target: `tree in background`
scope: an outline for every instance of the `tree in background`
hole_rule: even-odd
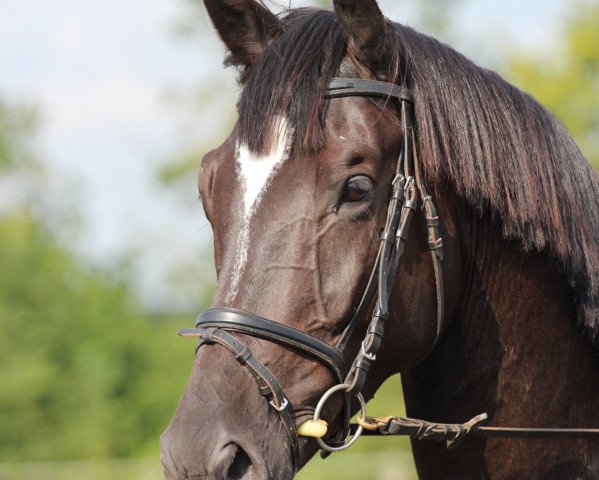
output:
[[[589,160],[599,168],[599,0],[573,0],[566,11],[561,35],[555,40],[550,52],[538,51],[521,55],[516,55],[509,61],[508,76],[513,82],[526,91],[530,92],[543,104],[564,122]]]
[[[88,458],[108,458],[157,451],[159,434],[165,426],[186,380],[191,348],[185,348],[177,339],[173,322],[159,322],[144,316],[120,275],[86,266],[58,241],[50,225],[40,214],[48,209],[38,207],[43,201],[43,184],[32,146],[34,116],[30,109],[19,108],[0,102],[0,189],[3,199],[0,205],[0,462],[8,462]],[[32,194],[19,195],[26,189]]]
[[[25,137],[33,128],[35,123],[35,116],[32,109],[21,106],[9,106],[0,99],[0,173],[5,173],[10,170],[14,170],[18,165],[21,169],[25,164],[31,164],[31,153]]]
[[[158,436],[173,412],[190,368],[192,347],[173,335],[177,326],[189,324],[189,319],[174,320],[150,318],[142,311],[118,272],[108,272],[83,264],[56,238],[56,222],[48,222],[48,209],[42,201],[44,173],[36,161],[31,139],[34,133],[35,117],[33,110],[0,102],[0,462],[121,457],[147,453],[156,456]],[[599,164],[599,41],[599,0],[574,0],[575,7],[566,15],[559,55],[550,56],[537,53],[512,57],[508,76],[524,89],[533,93],[568,125],[589,158]],[[427,30],[450,36],[451,14],[460,0],[422,0],[418,14]],[[213,138],[202,138],[182,155],[176,154],[163,172],[166,180],[173,181],[183,175],[196,175],[202,153],[215,143]],[[234,98],[222,98],[221,76],[215,76],[210,88],[198,92],[194,104],[202,106],[202,115],[212,115],[205,107],[209,100],[217,109],[230,106],[232,114],[216,127],[228,132],[234,120]],[[381,395],[382,407],[372,407],[374,414],[399,414],[399,393],[396,388],[391,395]],[[361,449],[380,450],[380,444],[364,440]],[[199,0],[193,0],[194,12],[200,12]],[[203,27],[208,26],[201,6]]]

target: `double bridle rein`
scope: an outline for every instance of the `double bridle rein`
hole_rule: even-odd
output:
[[[411,92],[403,86],[374,80],[339,78],[333,78],[325,91],[325,97],[330,99],[353,96],[375,97],[399,102],[403,136],[403,141],[392,184],[385,226],[380,235],[380,242],[374,266],[361,300],[335,346],[330,345],[309,334],[289,326],[234,309],[212,308],[200,313],[194,329],[181,329],[178,334],[184,337],[199,337],[195,352],[203,345],[218,344],[229,350],[235,357],[254,377],[261,393],[278,413],[289,438],[294,469],[299,467],[299,436],[314,437],[325,454],[349,448],[361,434],[406,435],[419,439],[446,441],[449,448],[459,444],[467,435],[530,438],[551,436],[568,437],[582,437],[599,436],[599,429],[521,429],[480,426],[488,418],[484,413],[463,424],[438,424],[415,419],[396,417],[375,418],[367,417],[364,398],[361,393],[370,367],[376,359],[384,333],[385,322],[389,316],[389,302],[401,256],[404,250],[413,216],[420,206],[425,217],[435,279],[437,310],[436,336],[431,348],[435,347],[443,330],[444,308],[444,295],[441,262],[443,255],[438,219],[433,201],[426,188],[414,146],[413,97]],[[338,383],[324,394],[316,406],[310,428],[296,427],[289,402],[276,378],[252,353],[248,347],[233,334],[239,333],[278,343],[316,359],[329,369]],[[342,392],[345,397],[342,426],[333,439],[325,444],[326,424],[319,418],[325,402],[336,392]],[[348,369],[344,353],[350,338],[372,308],[375,300],[373,312],[359,351]],[[350,425],[352,397],[358,398],[360,413],[357,425]]]

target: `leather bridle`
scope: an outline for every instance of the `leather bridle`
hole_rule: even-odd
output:
[[[361,434],[406,435],[419,440],[446,441],[449,448],[458,444],[468,435],[487,437],[538,438],[599,438],[599,429],[516,428],[480,426],[488,418],[484,413],[463,424],[445,424],[400,417],[371,418],[366,416],[364,399],[361,393],[369,370],[376,358],[383,338],[385,323],[389,316],[389,302],[396,277],[400,257],[404,251],[413,216],[420,206],[425,218],[435,280],[437,311],[436,335],[431,347],[431,352],[443,332],[444,306],[444,294],[441,264],[443,243],[439,233],[439,221],[433,201],[426,189],[414,144],[413,95],[406,87],[374,80],[342,78],[333,78],[325,91],[325,97],[330,99],[353,96],[372,97],[399,101],[403,141],[392,184],[385,225],[380,235],[380,242],[375,262],[366,287],[354,314],[334,347],[311,335],[289,326],[234,309],[212,308],[205,311],[197,318],[196,328],[179,330],[179,336],[199,338],[196,351],[204,344],[218,344],[231,351],[239,363],[247,368],[256,380],[261,393],[278,413],[289,437],[294,469],[298,468],[299,456],[298,432],[292,413],[292,407],[275,377],[233,333],[239,333],[278,343],[316,359],[328,368],[338,384],[325,392],[315,408],[313,421],[318,422],[324,404],[335,392],[342,392],[345,396],[342,427],[333,440],[328,444],[315,435],[320,448],[326,453],[343,450],[351,446]],[[371,309],[372,315],[359,351],[349,367],[345,362],[346,348],[356,329],[364,320]],[[361,412],[357,425],[350,425],[352,395],[359,399]]]
[[[404,251],[412,219],[421,201],[428,228],[428,246],[432,253],[437,293],[437,322],[435,344],[441,334],[443,323],[443,287],[441,271],[442,241],[439,235],[439,222],[432,199],[426,190],[414,152],[413,113],[413,96],[406,87],[374,80],[335,78],[330,81],[324,97],[330,99],[353,96],[376,97],[399,102],[403,132],[403,142],[392,183],[385,227],[381,233],[377,256],[365,290],[353,316],[348,322],[336,345],[332,346],[309,334],[289,326],[234,309],[212,308],[205,311],[197,318],[196,328],[179,330],[181,337],[199,337],[196,352],[204,344],[219,344],[232,352],[239,363],[247,368],[257,381],[260,392],[278,413],[289,437],[294,465],[297,469],[299,457],[299,444],[297,431],[289,402],[276,378],[233,333],[240,333],[278,343],[316,359],[328,368],[338,384],[326,393],[316,409],[319,413],[322,405],[332,393],[343,390],[345,396],[343,425],[338,435],[345,439],[350,429],[351,405],[350,396],[355,395],[363,406],[364,400],[361,394],[370,367],[376,359],[383,338],[385,322],[389,316],[389,302],[398,267],[399,259]],[[360,349],[350,367],[346,365],[344,352],[353,333],[372,307],[377,292],[374,310]],[[317,439],[321,448],[328,451],[338,451],[349,447],[361,432],[361,426],[350,442],[338,441],[328,446],[321,438]]]

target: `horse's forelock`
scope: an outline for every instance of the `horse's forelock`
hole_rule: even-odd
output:
[[[265,139],[271,138],[275,120],[282,115],[286,117],[295,134],[295,145],[303,150],[315,150],[322,146],[324,118],[326,114],[326,103],[321,99],[329,80],[337,73],[344,57],[347,40],[346,34],[338,23],[333,12],[313,9],[296,9],[288,12],[283,18],[286,31],[269,45],[248,77],[239,101],[239,139],[254,152],[261,153],[267,147]]]

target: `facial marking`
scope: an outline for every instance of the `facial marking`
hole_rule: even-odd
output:
[[[246,145],[239,145],[237,153],[237,163],[238,173],[244,184],[244,203],[246,216],[253,214],[252,210],[258,207],[262,194],[266,189],[270,181],[278,169],[288,157],[289,153],[290,136],[286,119],[282,117],[276,121],[274,129],[275,140],[271,148],[271,152],[267,154],[256,154],[250,150]]]
[[[257,209],[264,194],[276,173],[289,156],[289,152],[294,131],[288,127],[285,117],[279,117],[275,123],[273,131],[274,140],[271,144],[270,152],[265,154],[257,154],[251,151],[247,146],[242,144],[237,146],[236,157],[236,168],[243,187],[243,200],[244,206],[240,232],[238,238],[233,272],[226,298],[226,302],[231,302],[238,292],[239,284],[247,259],[249,244],[249,234],[251,218]]]

